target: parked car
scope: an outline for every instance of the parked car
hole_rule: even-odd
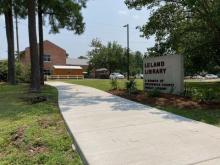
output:
[[[124,79],[125,78],[124,75],[123,75],[119,73],[111,73],[109,77],[111,79]]]
[[[207,79],[217,79],[219,77],[216,75],[212,74],[208,74],[204,77]]]
[[[184,79],[191,79],[193,77],[191,76],[185,76]]]
[[[143,74],[137,74],[136,73],[135,78],[139,79],[143,79]]]
[[[218,78],[220,78],[220,73],[217,74]]]
[[[191,78],[194,79],[204,79],[204,77],[199,75],[195,75]]]

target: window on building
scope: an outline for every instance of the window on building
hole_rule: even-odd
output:
[[[51,75],[51,70],[48,70],[44,69],[44,75]]]
[[[47,54],[44,54],[44,62],[50,62],[51,60],[51,56]]]

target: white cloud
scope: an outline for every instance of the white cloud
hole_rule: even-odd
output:
[[[138,15],[134,15],[133,18],[137,20],[140,18]]]
[[[118,13],[120,15],[128,15],[128,12],[125,10],[119,10]]]

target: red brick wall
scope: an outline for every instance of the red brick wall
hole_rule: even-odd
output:
[[[58,46],[54,44],[49,41],[45,40],[47,41],[44,41],[44,54],[47,54],[51,56],[51,61],[49,62],[44,62],[44,69],[48,69],[51,70],[53,69],[53,65],[66,65],[66,60],[67,56],[66,55],[66,51]],[[21,57],[21,62],[25,65],[30,65],[30,50],[31,49],[27,48],[25,50],[25,55]]]

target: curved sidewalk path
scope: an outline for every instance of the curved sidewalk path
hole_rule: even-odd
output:
[[[93,88],[59,82],[48,82],[47,84],[54,86],[59,90],[59,104],[61,112],[73,137],[78,150],[85,164],[96,165],[198,165],[220,165],[220,128],[210,125],[185,118],[137,103],[127,100]]]

